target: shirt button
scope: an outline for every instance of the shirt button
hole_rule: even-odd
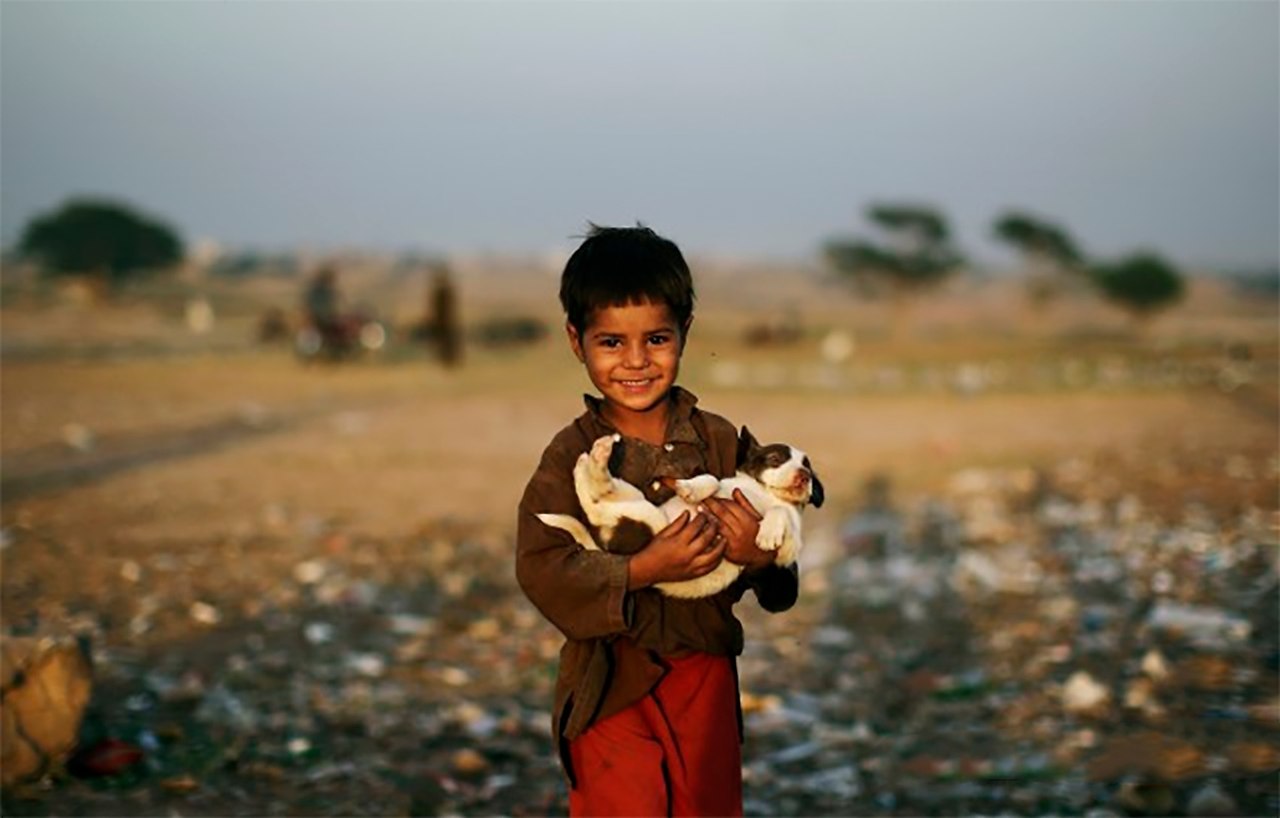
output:
[[[663,448],[666,452],[671,452],[675,449],[674,444],[670,443],[666,443]]]
[[[662,485],[659,480],[654,480],[651,485],[652,490],[656,492],[660,490]]]

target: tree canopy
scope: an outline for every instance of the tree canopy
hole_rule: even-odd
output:
[[[1066,268],[1081,264],[1082,256],[1072,238],[1063,228],[1024,212],[1008,211],[994,222],[994,233],[997,238],[1011,245],[1026,256],[1046,259]]]
[[[881,230],[882,240],[877,242],[860,239],[832,239],[824,245],[824,255],[833,268],[865,289],[872,291],[886,285],[895,292],[907,292],[922,289],[939,282],[956,270],[962,262],[962,257],[951,245],[949,228],[945,216],[935,209],[923,206],[894,204],[876,204],[868,208],[867,217]]]
[[[17,247],[20,255],[37,260],[50,274],[93,273],[116,282],[138,272],[162,269],[180,262],[184,253],[181,240],[174,230],[164,223],[140,214],[127,204],[108,200],[83,199],[69,201],[56,211],[35,217],[25,227]]]
[[[1156,254],[1149,252],[1140,252],[1116,262],[1095,264],[1090,271],[1091,278],[1103,296],[1140,319],[1144,318],[1176,302],[1182,297],[1185,287],[1183,278],[1177,270]]]

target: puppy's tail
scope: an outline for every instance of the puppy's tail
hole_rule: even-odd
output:
[[[600,551],[600,547],[594,540],[585,525],[575,518],[569,515],[561,514],[542,513],[536,515],[540,521],[549,526],[563,530],[570,534],[577,543],[589,550]]]

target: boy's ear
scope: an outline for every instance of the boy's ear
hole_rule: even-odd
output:
[[[691,314],[683,324],[681,328],[681,351],[683,351],[684,347],[687,342],[689,334],[693,321],[693,317]]]
[[[758,443],[745,424],[741,429],[738,440],[738,444],[736,456],[736,465],[742,465],[746,460],[747,456],[752,449],[760,447]]]
[[[566,321],[565,327],[570,345],[573,352],[579,361],[585,363],[585,358],[582,346],[582,341],[579,333],[576,327],[570,322]]]

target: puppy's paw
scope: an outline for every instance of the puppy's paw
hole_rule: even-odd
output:
[[[696,505],[714,494],[718,488],[719,482],[713,475],[705,474],[692,478],[677,480],[674,484],[674,491],[679,498],[690,505]]]
[[[801,545],[800,541],[794,538],[788,538],[783,545],[778,551],[775,560],[776,564],[783,566],[788,566],[794,564],[797,560]]]
[[[586,486],[593,499],[601,500],[607,497],[612,491],[612,478],[609,472],[609,462],[615,442],[620,438],[619,434],[599,437],[594,443],[587,456],[585,473]]]
[[[593,469],[598,469],[607,475],[609,462],[615,443],[620,440],[620,435],[615,434],[599,437],[593,444],[590,450],[590,458]]]
[[[785,517],[780,515],[766,514],[760,524],[755,544],[762,550],[769,551],[776,551],[782,546],[786,538],[786,528],[787,522]]]

